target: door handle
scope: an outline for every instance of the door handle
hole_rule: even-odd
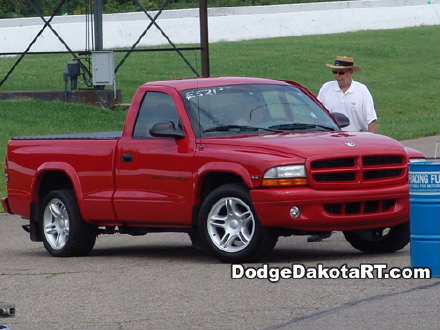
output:
[[[133,154],[131,153],[124,153],[122,156],[123,163],[124,162],[132,162],[133,160]]]

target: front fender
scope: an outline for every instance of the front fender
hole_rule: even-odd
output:
[[[408,147],[404,147],[407,154],[410,159],[413,158],[425,158],[425,155],[421,152],[415,149]]]
[[[205,164],[199,168],[195,175],[195,194],[194,199],[196,203],[200,203],[200,199],[202,187],[205,179],[208,175],[218,173],[219,175],[226,174],[230,174],[239,177],[245,184],[248,188],[252,188],[254,186],[251,175],[247,169],[242,165],[238,163],[226,162],[221,161],[217,162],[210,162]]]

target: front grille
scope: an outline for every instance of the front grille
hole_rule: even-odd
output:
[[[346,167],[350,167],[355,165],[354,160],[353,158],[341,158],[339,159],[332,159],[320,160],[312,162],[312,166],[311,164],[312,169],[331,168]]]
[[[402,157],[398,156],[366,156],[368,157],[363,157],[363,165],[365,166],[378,165],[397,164],[401,164],[402,162]]]
[[[392,211],[396,203],[396,199],[388,199],[384,200],[363,201],[357,202],[341,203],[325,204],[324,208],[326,212],[332,215],[357,215],[366,214],[383,213],[388,211]]]
[[[364,175],[363,176],[364,180],[370,180],[386,178],[394,177],[399,176],[402,174],[403,170],[401,169],[392,169],[388,170],[380,170],[368,171],[364,171]]]
[[[363,185],[368,185],[379,184],[381,180],[403,179],[403,177],[406,173],[406,157],[398,155],[374,155],[372,156],[344,157],[342,158],[329,158],[313,160],[310,164],[309,168],[309,172],[311,176],[311,180],[315,187],[321,186],[331,188],[331,184],[336,184],[333,188],[337,187],[337,184],[344,184],[350,183]]]
[[[315,174],[314,177],[315,180],[321,182],[343,181],[351,181],[355,180],[355,173],[353,172],[342,172],[340,173],[329,173]]]

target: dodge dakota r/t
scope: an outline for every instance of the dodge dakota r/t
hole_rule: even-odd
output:
[[[163,231],[181,231],[189,234],[194,246],[207,249],[220,260],[233,263],[253,261],[265,256],[273,249],[280,235],[302,235],[339,230],[353,247],[368,253],[392,252],[403,248],[409,241],[409,217],[408,162],[413,158],[424,158],[420,152],[403,147],[398,141],[380,134],[341,131],[349,122],[343,114],[330,114],[308,90],[294,82],[242,77],[218,77],[149,82],[139,87],[130,106],[123,131],[113,132],[14,137],[9,142],[5,167],[8,183],[8,196],[2,199],[2,206],[7,212],[20,215],[30,222],[23,227],[29,232],[31,241],[42,241],[50,255],[61,257],[86,255],[91,251],[99,234],[123,233],[137,235]]]

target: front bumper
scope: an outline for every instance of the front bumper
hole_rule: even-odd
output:
[[[409,193],[407,183],[401,185],[383,188],[374,188],[358,190],[314,190],[309,187],[295,188],[255,189],[250,192],[256,212],[262,224],[267,227],[274,227],[313,231],[350,230],[392,226],[409,221]],[[290,214],[292,206],[297,206],[300,210],[300,216],[294,219]]]

